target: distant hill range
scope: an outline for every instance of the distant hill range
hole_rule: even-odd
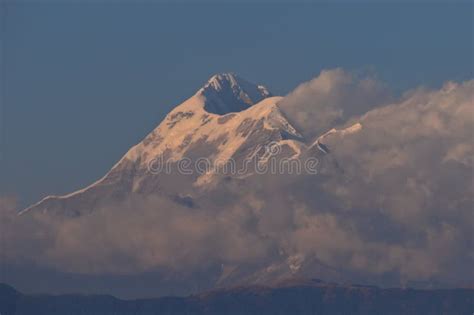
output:
[[[221,289],[186,297],[164,297],[153,299],[121,300],[111,296],[101,295],[26,295],[18,292],[8,285],[0,284],[0,314],[5,315],[73,315],[77,314],[86,315],[130,314],[137,315],[159,314],[176,315],[256,315],[343,314],[418,314],[447,314],[451,315],[462,314],[471,315],[474,310],[474,289],[449,289],[423,290],[392,288],[384,289],[373,286],[351,285],[341,285],[314,280],[286,282],[272,287],[262,286],[255,286]]]

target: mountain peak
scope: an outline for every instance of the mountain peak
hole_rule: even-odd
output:
[[[224,85],[229,84],[232,86],[238,86],[240,81],[244,80],[234,73],[233,72],[229,72],[227,73],[219,73],[212,76],[208,81],[206,85],[206,86],[210,86],[217,90],[221,90],[222,89]]]
[[[204,86],[197,92],[206,98],[204,109],[210,113],[222,115],[233,112],[239,112],[248,108],[253,105],[270,96],[271,94],[266,87],[249,82],[243,79],[234,73],[220,73],[212,76]]]

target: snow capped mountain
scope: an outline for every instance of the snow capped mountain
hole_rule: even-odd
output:
[[[260,154],[264,146],[274,142],[279,143],[288,156],[297,156],[305,146],[301,135],[286,119],[278,108],[277,104],[281,97],[273,97],[265,86],[252,84],[232,73],[216,74],[191,97],[171,111],[159,125],[139,143],[131,148],[106,175],[88,187],[64,196],[49,196],[21,212],[23,214],[29,211],[46,211],[69,216],[75,216],[92,211],[97,207],[125,197],[131,193],[167,195],[174,199],[178,193],[171,183],[164,184],[165,178],[174,180],[181,178],[180,184],[176,184],[181,193],[192,194],[195,189],[215,185],[219,175],[210,173],[200,174],[182,179],[180,174],[150,174],[150,164],[159,159],[168,163],[175,163],[184,158],[195,159],[204,158],[214,163],[224,163],[232,158],[239,163],[248,156]]]
[[[30,211],[45,212],[62,216],[73,217],[92,212],[96,209],[128,198],[133,194],[159,196],[186,207],[195,206],[194,198],[207,199],[206,194],[227,178],[242,179],[255,174],[251,168],[243,174],[222,174],[215,170],[232,162],[234,169],[241,169],[250,158],[258,160],[259,165],[267,163],[272,154],[265,151],[271,146],[278,146],[277,158],[296,159],[311,156],[327,155],[331,150],[324,140],[358,132],[362,128],[359,123],[342,130],[332,129],[308,144],[306,140],[287,119],[277,104],[283,97],[273,96],[265,86],[253,84],[231,73],[213,75],[195,94],[172,110],[157,127],[139,143],[131,148],[112,168],[105,176],[89,186],[66,195],[56,196],[49,196],[19,213],[24,214]],[[184,160],[193,161],[205,160],[211,167],[204,171],[185,174],[177,170],[178,164]],[[157,162],[162,169],[158,172],[154,172]],[[162,172],[164,166],[168,172]]]

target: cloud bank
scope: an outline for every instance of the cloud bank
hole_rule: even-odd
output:
[[[280,108],[294,126],[305,135],[308,140],[320,135],[337,125],[342,124],[350,118],[366,113],[370,109],[385,104],[390,101],[392,97],[389,88],[371,76],[358,76],[338,68],[338,69],[322,71],[319,76],[308,82],[302,84],[289,94],[279,103]]]

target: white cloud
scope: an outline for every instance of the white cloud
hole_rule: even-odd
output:
[[[381,83],[371,77],[359,77],[340,69],[322,71],[320,75],[308,82],[304,83],[299,86],[282,100],[279,103],[280,108],[294,126],[305,135],[308,141],[339,124],[343,123],[352,117],[363,114],[375,106],[379,106],[389,101],[391,97],[389,90]]]

